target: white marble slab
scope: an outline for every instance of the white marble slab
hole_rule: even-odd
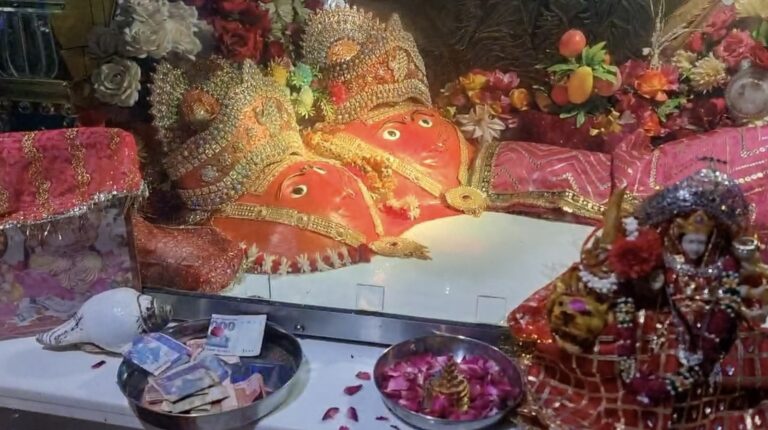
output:
[[[430,247],[432,260],[428,261],[375,257],[370,263],[319,273],[270,277],[251,275],[227,294],[243,297],[258,296],[284,302],[352,309],[361,309],[413,316],[470,322],[501,323],[509,312],[533,292],[547,283],[578,259],[582,243],[593,227],[549,221],[498,213],[485,213],[481,217],[461,216],[436,220],[416,226],[404,235]]]
[[[136,428],[143,428],[116,385],[116,374],[120,359],[76,351],[58,352],[43,350],[31,337],[0,342],[0,407],[9,408]],[[394,424],[405,430],[410,428],[390,415],[383,404],[372,382],[362,382],[354,377],[359,370],[370,371],[383,348],[302,339],[301,344],[305,353],[305,360],[299,373],[298,385],[285,405],[259,423],[258,430],[336,430],[342,425],[348,425],[350,429],[391,430],[390,424]],[[320,421],[324,413],[332,405],[342,410],[335,420],[328,422]],[[348,422],[343,416],[350,405],[356,407],[360,419],[359,423]],[[343,394],[343,387],[363,383],[364,389],[352,397]],[[103,359],[107,363],[98,369],[92,369],[91,365]],[[390,416],[391,422],[375,421],[376,416]]]

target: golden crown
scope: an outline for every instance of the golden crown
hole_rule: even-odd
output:
[[[164,63],[160,64],[154,78],[151,99],[155,125],[159,131],[165,153],[164,164],[171,179],[175,181],[180,195],[189,208],[197,210],[213,210],[236,199],[249,190],[257,173],[293,154],[302,154],[304,150],[295,116],[287,90],[263,75],[256,65],[248,60],[237,66],[219,58],[186,70]]]
[[[334,116],[325,120],[343,123],[359,119],[375,107],[386,104],[414,100],[431,106],[431,102],[424,64],[413,37],[403,29],[399,17],[395,14],[385,25],[371,15],[357,8],[339,7],[319,11],[308,19],[303,45],[306,63],[317,68],[328,85],[343,85],[348,96],[337,102]]]

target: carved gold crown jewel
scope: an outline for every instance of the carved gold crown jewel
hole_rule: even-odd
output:
[[[341,103],[337,104],[333,118],[326,118],[328,122],[345,123],[360,118],[377,106],[399,103],[411,100],[431,106],[431,100],[423,60],[412,36],[403,29],[399,17],[395,14],[385,25],[372,15],[356,8],[340,7],[322,10],[309,18],[303,43],[305,60],[310,65],[319,69],[325,81],[329,84],[343,85],[347,91],[348,97]]]
[[[248,60],[238,65],[219,59],[214,59],[206,63],[194,65],[195,69],[183,69],[161,62],[154,76],[151,99],[155,125],[163,142],[165,167],[171,179],[175,181],[179,194],[189,208],[196,210],[213,210],[242,196],[261,172],[290,155],[304,153],[303,144],[287,90],[263,75],[256,65]]]

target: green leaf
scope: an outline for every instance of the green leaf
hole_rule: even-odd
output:
[[[686,102],[686,98],[682,97],[675,98],[669,99],[663,103],[663,104],[656,108],[656,112],[662,122],[666,121],[668,116],[673,113],[679,112],[680,107]]]
[[[288,23],[293,22],[294,18],[294,11],[293,7],[292,0],[272,0],[275,5],[277,15],[284,23]]]
[[[579,112],[578,110],[570,110],[568,111],[567,111],[560,113],[559,117],[562,118],[568,118],[576,116]]]
[[[548,72],[553,72],[551,73],[566,71],[575,71],[579,66],[578,64],[574,63],[559,63],[561,64],[556,64],[548,68],[547,69]]]
[[[579,111],[576,116],[576,125],[577,127],[581,127],[584,123],[586,120],[586,115],[584,111]]]
[[[607,72],[599,68],[592,71],[595,77],[612,83],[616,83],[617,79],[616,75]]]

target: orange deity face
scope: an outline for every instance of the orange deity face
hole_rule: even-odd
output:
[[[213,216],[213,224],[232,239],[254,246],[260,250],[256,263],[256,271],[268,273],[299,273],[337,267],[364,259],[366,244],[378,238],[379,222],[367,192],[356,177],[339,165],[326,161],[293,158],[270,168],[275,170],[263,185],[255,184],[255,189]]]
[[[457,127],[447,119],[443,118],[437,110],[423,106],[410,106],[412,107],[386,108],[371,113],[368,120],[358,120],[344,125],[344,132],[354,135],[375,147],[383,150],[405,161],[421,167],[447,188],[451,188],[459,185],[459,177],[462,166],[462,146],[465,151],[471,152],[471,148],[466,143]],[[465,164],[473,154],[467,153]]]
[[[378,206],[381,211],[386,234],[398,235],[417,223],[461,213],[447,206],[443,193],[466,183],[469,165],[474,156],[474,150],[465,140],[456,126],[444,118],[434,109],[419,105],[405,105],[377,109],[364,118],[347,123],[327,132],[331,137],[319,151],[324,156],[338,159],[353,170],[378,197]],[[370,172],[358,168],[360,163],[370,168],[371,160],[385,165],[374,165],[373,170],[380,169],[372,182]],[[382,171],[391,172],[392,178],[382,178]],[[356,143],[350,144],[350,138]]]

